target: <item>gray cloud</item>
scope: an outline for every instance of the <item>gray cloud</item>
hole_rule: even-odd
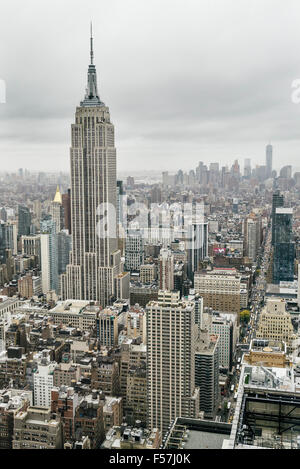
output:
[[[199,160],[231,164],[234,158],[251,157],[254,164],[263,162],[265,145],[271,140],[274,145],[274,164],[279,167],[287,162],[297,167],[300,144],[300,106],[291,102],[291,82],[300,76],[300,38],[298,22],[300,7],[298,0],[201,0],[150,0],[111,0],[107,2],[96,0],[37,1],[3,0],[1,4],[0,27],[0,77],[7,82],[7,105],[0,104],[0,157],[6,170],[15,169],[21,166],[33,169],[69,169],[70,126],[74,118],[75,109],[84,95],[89,52],[89,20],[93,18],[95,35],[95,56],[101,97],[110,108],[112,119],[116,127],[118,169],[187,169],[196,165]]]

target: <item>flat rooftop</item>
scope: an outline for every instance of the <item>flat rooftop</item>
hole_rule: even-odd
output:
[[[222,449],[223,443],[225,440],[229,440],[232,426],[231,424],[200,419],[194,419],[179,417],[171,424],[170,429],[163,439],[163,449],[178,449],[182,448],[187,449]]]
[[[229,439],[229,435],[225,435],[220,433],[215,433],[207,432],[203,431],[191,430],[187,441],[185,445],[184,449],[222,449],[223,441]]]

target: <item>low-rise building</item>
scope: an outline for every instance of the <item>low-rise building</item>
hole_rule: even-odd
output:
[[[96,327],[96,322],[100,308],[89,301],[79,300],[67,300],[58,302],[56,306],[47,313],[53,318],[54,324],[59,325],[61,324],[74,327],[84,331],[92,329]]]
[[[135,428],[129,427],[124,428],[122,427],[112,427],[106,435],[106,437],[101,447],[103,449],[159,449],[161,442],[161,437],[160,433],[158,429],[154,429],[151,431],[139,427]]]
[[[50,408],[40,407],[33,407],[29,406],[26,411],[21,410],[15,415],[14,422],[14,431],[12,447],[14,449],[58,449],[62,448],[62,439],[61,424],[59,419],[53,419],[52,417]]]
[[[265,307],[260,314],[258,327],[256,335],[257,338],[265,339],[269,339],[274,341],[285,342],[289,351],[292,349],[293,343],[296,338],[293,327],[290,313],[286,309],[286,304],[284,300],[279,298],[268,299]]]

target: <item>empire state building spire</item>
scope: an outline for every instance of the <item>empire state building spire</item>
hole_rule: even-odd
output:
[[[93,66],[93,60],[94,56],[93,49],[93,40],[92,25],[92,21],[91,23],[91,30],[90,45],[90,51],[91,63]]]
[[[86,94],[84,100],[79,104],[84,107],[89,106],[101,106],[105,104],[101,102],[99,97],[97,85],[97,79],[96,68],[94,64],[93,36],[92,29],[92,22],[91,25],[90,49],[90,64],[88,68],[88,78],[87,83]]]

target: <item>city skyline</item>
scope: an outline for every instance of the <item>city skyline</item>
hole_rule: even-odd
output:
[[[6,81],[8,102],[0,105],[1,135],[0,153],[9,161],[6,169],[13,170],[22,167],[25,155],[28,169],[51,170],[55,167],[63,171],[69,171],[68,124],[85,78],[82,72],[88,44],[86,39],[89,21],[93,19],[97,60],[103,99],[109,103],[117,126],[118,166],[120,171],[159,168],[164,171],[172,166],[185,170],[195,166],[198,161],[218,161],[222,165],[230,165],[236,159],[251,158],[253,166],[260,164],[265,152],[265,146],[271,142],[274,148],[273,167],[277,169],[287,161],[297,170],[297,162],[300,146],[298,127],[300,108],[292,102],[292,84],[300,75],[297,52],[300,48],[296,20],[299,9],[297,2],[290,0],[287,9],[278,2],[264,1],[264,9],[256,2],[226,3],[226,8],[219,0],[211,4],[191,1],[183,14],[181,1],[165,2],[163,6],[151,1],[152,6],[131,1],[128,8],[117,0],[107,5],[99,5],[90,0],[87,9],[75,1],[76,13],[70,20],[66,20],[67,1],[60,8],[57,2],[45,3],[42,9],[36,1],[31,0],[27,7],[26,22],[24,22],[25,6],[20,6],[16,15],[13,2],[5,7],[5,13],[1,18],[1,41],[4,45],[0,78]],[[283,20],[289,23],[289,32],[283,37],[278,37],[277,32]],[[13,35],[6,29],[12,14],[15,26]],[[21,58],[31,66],[19,69]],[[175,42],[180,30],[180,42]],[[248,39],[252,29],[256,34]],[[155,41],[150,32],[155,30]],[[45,21],[47,15],[50,27]]]
[[[0,41],[7,45],[0,70],[0,149],[3,163],[0,174],[0,449],[103,449],[101,464],[187,464],[199,459],[195,449],[300,449],[300,178],[298,125],[300,108],[300,81],[297,77],[297,52],[300,48],[297,19],[300,8],[295,0],[264,0],[263,5],[256,0],[188,0],[142,1],[133,0],[105,2],[69,0],[20,3],[12,0],[0,18]]]

